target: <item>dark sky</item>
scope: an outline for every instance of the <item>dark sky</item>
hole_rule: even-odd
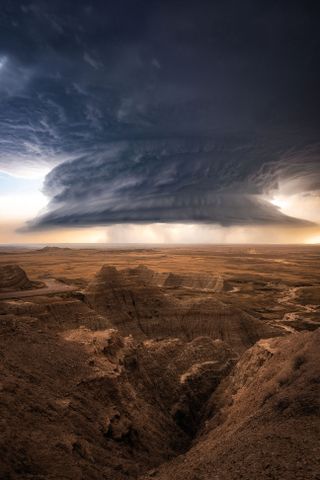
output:
[[[206,1],[150,0],[84,1],[80,0],[8,1],[2,0],[0,10],[0,167],[10,173],[46,166],[51,170],[45,181],[44,191],[51,199],[48,210],[29,224],[29,229],[66,226],[107,225],[117,223],[187,222],[218,223],[222,225],[298,224],[302,220],[286,216],[267,200],[275,192],[319,198],[320,180],[319,112],[320,108],[320,59],[319,8],[315,1]]]

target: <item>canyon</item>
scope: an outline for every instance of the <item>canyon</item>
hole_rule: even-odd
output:
[[[317,479],[320,468],[320,356],[318,347],[320,338],[320,248],[303,246],[224,246],[95,248],[55,248],[0,248],[0,396],[1,440],[0,479],[157,479],[161,480],[238,479]]]

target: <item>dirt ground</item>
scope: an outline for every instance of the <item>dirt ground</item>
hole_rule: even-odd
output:
[[[0,247],[0,264],[16,263],[24,269],[31,280],[42,281],[47,278],[52,278],[84,289],[103,265],[110,265],[120,269],[137,267],[142,264],[158,272],[166,272],[194,274],[199,273],[216,275],[223,279],[223,289],[214,297],[233,306],[240,308],[251,315],[267,322],[280,322],[285,328],[306,329],[312,330],[320,325],[320,246],[252,245],[236,246],[217,245],[213,246],[190,246],[146,248],[115,248],[99,247],[87,249],[49,247],[29,250],[25,248]],[[185,290],[181,293],[185,298],[194,296],[195,292]]]
[[[189,247],[100,249],[51,248],[35,249],[0,247],[0,266],[16,265],[24,271],[30,284],[26,290],[15,290],[15,280],[20,287],[20,276],[10,278],[13,290],[3,292],[0,301],[0,480],[131,480],[155,478],[162,480],[269,480],[319,480],[320,391],[319,353],[320,313],[320,246],[194,246]]]

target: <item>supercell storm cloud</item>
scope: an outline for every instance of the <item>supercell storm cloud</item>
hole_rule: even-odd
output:
[[[46,178],[45,191],[52,199],[49,211],[29,225],[34,228],[67,225],[73,226],[110,224],[114,223],[191,222],[218,223],[222,225],[255,224],[297,224],[299,220],[281,214],[278,209],[264,199],[264,189],[271,190],[276,189],[279,179],[305,179],[304,191],[311,192],[318,188],[320,177],[315,178],[314,173],[317,169],[317,162],[311,160],[306,164],[306,153],[303,149],[304,162],[300,164],[295,158],[291,157],[289,166],[285,161],[267,161],[278,157],[278,153],[268,149],[268,154],[256,146],[233,144],[233,140],[212,141],[198,138],[181,140],[133,141],[110,145],[102,152],[95,152],[83,158],[64,163],[56,167]],[[256,161],[256,155],[269,158],[262,164]],[[263,172],[256,171],[261,166]],[[296,154],[300,161],[300,152]]]
[[[320,199],[320,170],[319,121],[320,48],[317,12],[314,2],[267,2],[158,1],[76,2],[48,1],[3,2],[0,29],[0,170],[13,174],[41,168],[48,172],[43,189],[50,199],[47,209],[29,223],[27,228],[33,230],[53,227],[165,222],[200,223],[217,223],[222,225],[303,224],[303,220],[283,214],[269,199],[277,191]]]

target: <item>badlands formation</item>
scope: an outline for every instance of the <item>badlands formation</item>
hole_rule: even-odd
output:
[[[23,290],[32,289],[33,285],[22,268],[15,264],[11,264],[7,265],[0,265],[0,292],[3,292],[15,290]]]
[[[188,340],[204,335],[225,341],[237,352],[242,352],[261,338],[271,337],[279,334],[279,330],[261,322],[237,308],[228,306],[215,298],[216,285],[220,283],[220,279],[207,275],[175,275],[171,273],[158,274],[150,269],[142,266],[132,269],[119,270],[111,266],[103,266],[85,291],[85,298],[89,305],[95,310],[109,318],[115,328],[124,335],[132,334],[139,339],[176,337]],[[183,297],[183,288],[192,288],[196,294],[186,301]]]
[[[6,480],[44,479],[87,480],[159,480],[318,479],[320,468],[320,373],[318,311],[320,301],[316,267],[297,283],[294,269],[278,282],[269,278],[268,267],[258,274],[246,264],[236,278],[225,262],[225,268],[203,268],[197,252],[199,271],[178,269],[174,251],[158,252],[151,251],[129,252],[84,252],[80,263],[79,251],[46,250],[1,254],[0,281],[4,295],[0,301],[0,401],[1,437],[0,478]],[[30,298],[19,296],[19,289],[35,287],[29,279],[39,282],[50,276],[56,280],[54,293],[38,287]],[[84,277],[85,263],[91,274]],[[157,254],[160,259],[157,269],[154,259]],[[19,259],[26,270],[17,266]]]

